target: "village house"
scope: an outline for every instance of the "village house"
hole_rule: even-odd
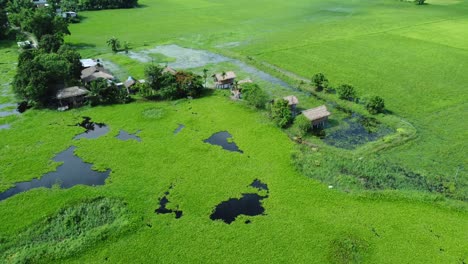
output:
[[[325,105],[321,106],[303,111],[302,113],[307,119],[311,121],[311,124],[313,128],[323,127],[331,114],[327,109]]]
[[[297,97],[293,95],[292,95],[282,98],[287,101],[288,101],[288,104],[293,114],[293,116],[296,112],[297,105],[299,102]]]
[[[93,66],[83,69],[81,72],[81,79],[83,83],[88,83],[94,80],[101,78],[111,81],[114,79],[114,76],[106,72],[104,68],[97,66]]]
[[[236,77],[237,77],[235,73],[232,71],[227,71],[229,72],[217,73],[213,75],[212,76],[214,80],[215,86],[217,88],[230,88],[234,85]]]
[[[89,92],[88,90],[82,87],[74,86],[75,87],[70,87],[59,90],[56,95],[56,99],[58,100],[59,104],[60,105],[59,110],[66,110],[70,107],[74,107],[82,105],[84,101],[85,97]]]

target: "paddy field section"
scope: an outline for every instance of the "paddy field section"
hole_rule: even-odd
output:
[[[14,122],[10,133],[2,131],[2,164],[9,164],[2,172],[3,189],[9,183],[28,180],[61,165],[51,161],[52,157],[72,145],[76,147],[74,153],[85,162],[92,163],[95,170],[112,170],[104,186],[89,186],[79,185],[69,189],[34,189],[14,196],[0,202],[1,222],[0,232],[5,243],[2,258],[12,262],[38,258],[45,261],[72,262],[133,261],[140,262],[285,262],[289,261],[323,263],[348,254],[368,263],[427,262],[451,263],[466,258],[465,235],[467,214],[463,204],[438,203],[435,197],[404,198],[395,192],[354,195],[330,189],[326,186],[297,173],[291,163],[289,154],[294,148],[294,143],[263,116],[229,99],[222,91],[201,99],[172,102],[140,102],[124,105],[83,109],[64,112],[30,110]],[[65,240],[62,244],[27,229],[45,218],[55,219],[65,212],[72,216],[79,215],[73,211],[103,198],[126,203],[101,224],[87,224],[79,238],[66,234],[56,236]],[[249,193],[262,196],[263,215],[240,215],[230,224],[209,218],[217,205],[231,198],[239,198]],[[105,122],[109,129],[108,133],[97,138],[72,139],[84,129],[73,125],[82,120],[82,116],[89,116],[97,122]],[[244,152],[231,151],[203,142],[218,131],[229,131],[235,144]],[[168,199],[165,209],[184,212],[179,219],[172,213],[156,214],[161,197]],[[123,141],[116,138],[121,130],[138,133],[140,140]],[[268,191],[253,188],[250,184],[257,179],[268,186]],[[45,234],[59,232],[44,225]],[[184,128],[175,134],[179,124],[185,124]],[[40,237],[32,244],[28,242],[31,237]],[[14,234],[24,234],[17,238]]]

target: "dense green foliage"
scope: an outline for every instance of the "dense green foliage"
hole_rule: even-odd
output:
[[[311,121],[301,114],[302,115],[298,115],[294,120],[294,123],[293,130],[296,136],[302,137],[306,135],[312,128]]]
[[[89,95],[89,99],[92,106],[103,104],[112,104],[125,103],[130,102],[130,97],[125,89],[119,88],[113,83],[108,83],[106,79],[98,78],[100,79],[93,80],[88,86],[90,92]]]
[[[113,38],[108,39],[106,42],[107,45],[111,48],[114,53],[118,51],[119,51],[120,47],[120,41],[115,37],[111,37]]]
[[[265,108],[265,106],[268,100],[268,96],[266,92],[257,84],[252,84],[249,83],[242,85],[242,95],[243,99],[245,99],[249,105],[253,106],[259,109],[261,109]]]
[[[164,70],[164,67],[152,64],[145,67],[145,74],[147,83],[152,90],[149,97],[155,96],[170,100],[182,98],[189,96],[192,97],[197,97],[201,95],[203,88],[203,81],[202,77],[191,72],[187,71],[179,71],[174,74]],[[142,93],[144,94],[148,94],[148,92],[145,88]]]
[[[290,125],[293,120],[292,112],[290,106],[288,105],[288,101],[281,98],[282,99],[275,99],[273,103],[271,104],[270,109],[270,116],[271,118],[278,127],[283,128],[284,128]]]
[[[373,96],[369,98],[365,105],[367,110],[370,112],[368,113],[375,114],[381,113],[384,111],[385,107],[385,103],[384,99],[378,96]]]
[[[95,243],[108,240],[111,237],[115,237],[122,233],[129,224],[130,217],[127,209],[125,203],[119,200],[104,198],[97,198],[92,200],[74,205],[68,208],[62,209],[54,215],[48,217],[25,230],[11,240],[2,241],[0,245],[0,257],[9,263],[46,263],[54,260],[61,259],[74,255],[88,248]]]
[[[351,85],[346,84],[342,84],[337,88],[337,92],[339,96],[340,99],[346,100],[353,101],[357,99],[357,94],[353,86]]]
[[[12,84],[15,93],[18,98],[29,102],[34,105],[41,106],[45,106],[49,104],[59,89],[68,84],[73,84],[79,80],[79,74],[78,69],[82,68],[79,60],[80,56],[76,51],[63,49],[60,53],[48,53],[38,50],[25,51],[19,55],[18,64],[18,68]]]
[[[315,88],[316,91],[321,91],[328,88],[328,80],[323,73],[316,73],[312,78],[312,84]]]

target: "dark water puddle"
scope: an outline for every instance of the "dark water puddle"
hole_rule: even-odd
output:
[[[243,193],[241,198],[232,198],[217,205],[214,211],[210,216],[210,219],[215,220],[219,219],[223,221],[228,224],[234,222],[237,216],[241,215],[252,216],[263,215],[265,211],[261,203],[261,200],[268,198],[268,194],[263,196],[255,193],[248,193],[244,194]],[[268,190],[267,184],[265,184],[258,180],[255,180],[250,186],[256,188],[260,190]],[[249,225],[252,220],[248,220],[244,222]]]
[[[22,182],[18,183],[13,187],[0,194],[0,201],[8,198],[22,192],[41,187],[50,188],[55,184],[57,184],[64,189],[70,188],[76,185],[86,185],[91,186],[104,185],[106,179],[110,173],[110,169],[104,172],[100,172],[92,170],[92,164],[83,162],[80,158],[74,155],[74,150],[77,148],[73,146],[58,154],[54,157],[54,161],[59,162],[65,162],[58,167],[56,171],[50,172],[44,175],[39,179],[34,179],[28,182]]]
[[[80,123],[75,124],[85,129],[85,132],[82,133],[74,137],[74,139],[79,139],[83,138],[94,139],[104,135],[108,133],[109,131],[109,127],[103,123],[98,123],[92,122],[90,117],[83,117],[83,121]]]
[[[346,149],[354,149],[359,146],[379,139],[380,138],[393,132],[392,129],[380,123],[377,119],[365,117],[354,113],[349,117],[343,119],[344,127],[325,135],[325,131],[319,131],[324,142],[335,147]]]
[[[141,138],[138,135],[140,131],[139,129],[135,134],[131,134],[123,130],[120,130],[119,134],[115,137],[123,141],[130,140],[135,140],[139,142],[141,142]]]
[[[179,124],[179,125],[175,131],[174,132],[175,135],[179,133],[183,128],[184,128],[186,127],[182,124]]]
[[[250,185],[250,186],[258,189],[259,190],[264,190],[269,191],[268,186],[268,185],[264,183],[257,179],[255,179]]]
[[[169,201],[167,197],[169,194],[169,190],[173,189],[173,186],[171,185],[168,191],[165,192],[163,197],[159,198],[159,209],[158,207],[155,211],[155,213],[160,214],[170,214],[174,213],[175,214],[175,218],[178,219],[182,217],[183,213],[181,210],[174,210],[166,208],[167,204]]]
[[[228,140],[228,139],[232,139],[232,135],[226,131],[222,131],[214,134],[209,138],[203,141],[204,142],[213,145],[221,146],[224,149],[229,151],[243,153],[243,151],[239,149],[236,143],[232,142],[232,140]]]

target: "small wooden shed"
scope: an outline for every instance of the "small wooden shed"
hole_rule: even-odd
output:
[[[283,98],[284,100],[288,101],[288,105],[290,106],[291,110],[293,113],[294,114],[296,110],[297,105],[299,102],[298,98],[296,96],[292,95],[288,96],[287,96]]]
[[[231,88],[233,85],[237,76],[236,75],[233,71],[229,71],[224,73],[217,73],[212,76],[214,80],[216,89],[217,88]]]
[[[302,113],[305,117],[311,121],[312,127],[323,127],[331,114],[327,109],[325,105],[321,106],[303,111]]]

